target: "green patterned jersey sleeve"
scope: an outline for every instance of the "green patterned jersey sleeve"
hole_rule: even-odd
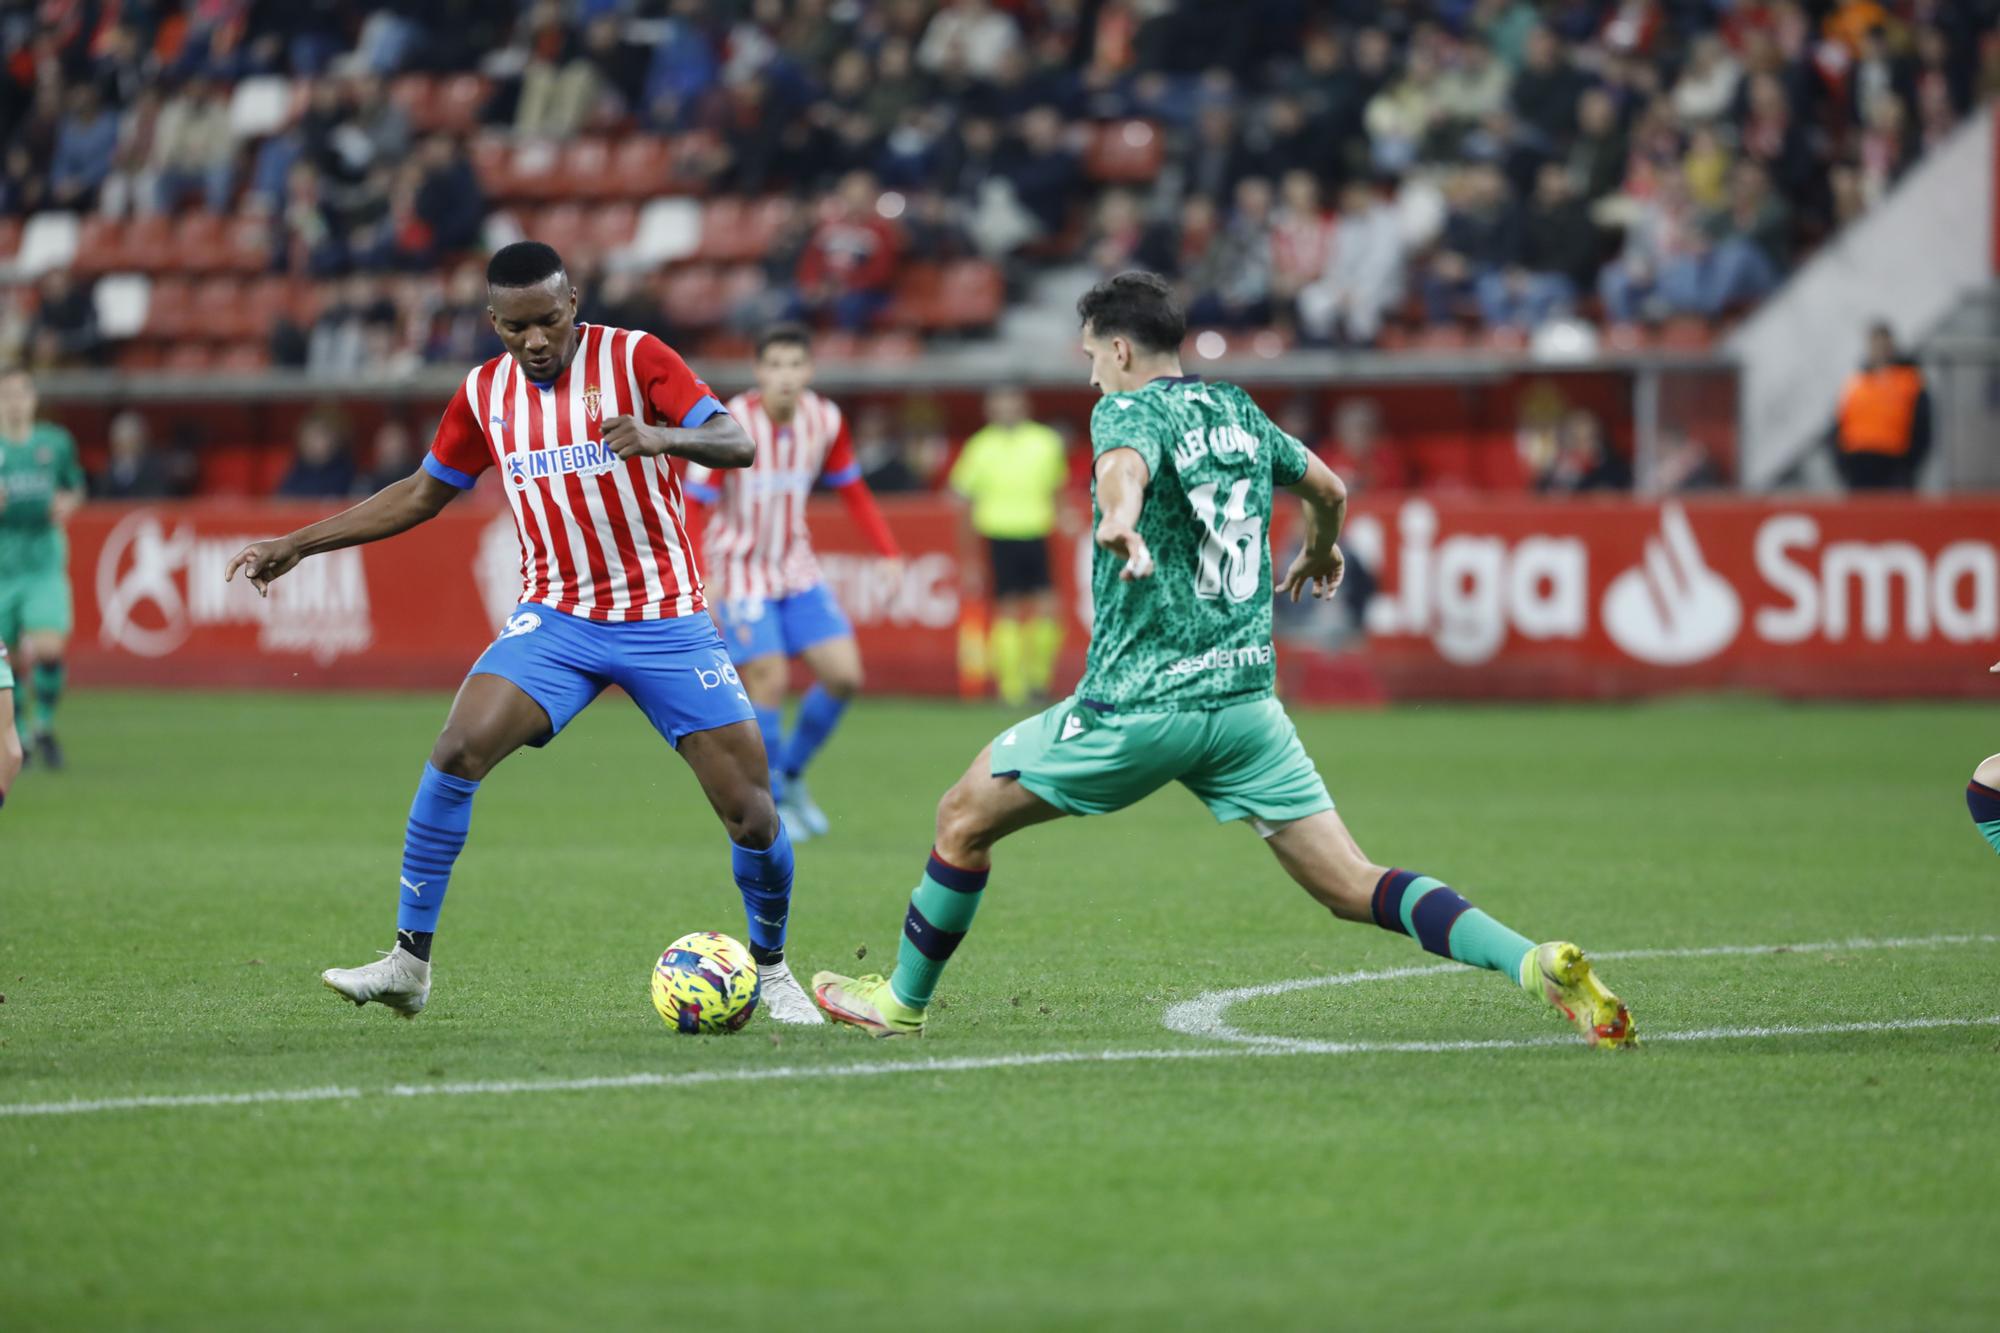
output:
[[[1256,416],[1260,423],[1260,431],[1270,452],[1272,481],[1277,487],[1289,487],[1303,479],[1309,468],[1309,452],[1304,444],[1271,421],[1259,411]]]
[[[1090,428],[1093,460],[1114,449],[1131,448],[1141,455],[1152,477],[1160,476],[1167,436],[1150,404],[1135,394],[1113,394],[1102,397],[1093,411]]]
[[[59,491],[76,491],[84,489],[86,480],[74,438],[67,430],[57,427],[54,432],[60,439],[60,454],[56,466],[56,486]]]

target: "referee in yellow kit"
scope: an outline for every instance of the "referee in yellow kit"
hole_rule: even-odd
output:
[[[1028,398],[1020,388],[1008,386],[990,390],[985,404],[989,423],[969,438],[948,479],[949,490],[970,503],[970,525],[987,546],[994,617],[989,640],[990,660],[1001,698],[1012,705],[1048,694],[1063,635],[1050,572],[1048,540],[1056,525],[1059,497],[1069,477],[1064,445],[1057,431],[1030,419]]]

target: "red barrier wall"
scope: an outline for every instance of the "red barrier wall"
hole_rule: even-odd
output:
[[[1282,678],[1292,698],[1347,701],[1383,697],[1612,697],[1685,689],[1748,688],[1804,696],[1983,694],[2000,632],[2000,498],[1938,502],[1900,499],[1791,503],[1736,499],[1661,505],[1620,500],[1555,502],[1372,498],[1352,522],[1347,548],[1376,578],[1365,646],[1330,652],[1344,610],[1322,608],[1280,620]],[[317,509],[224,502],[89,508],[71,524],[78,625],[72,657],[78,682],[180,686],[447,687],[455,683],[511,607],[519,585],[517,545],[505,511],[455,510],[393,541],[309,560],[260,599],[244,583],[221,584],[222,565],[244,542],[317,516]],[[956,517],[944,502],[926,498],[884,502],[910,558],[900,567],[869,554],[837,504],[820,504],[814,518],[826,571],[856,624],[875,689],[940,693],[955,691],[961,595]],[[1083,551],[1060,537],[1055,566],[1077,618],[1067,667],[1076,670],[1088,611],[1073,596]],[[1293,518],[1285,505],[1275,539],[1287,555]]]

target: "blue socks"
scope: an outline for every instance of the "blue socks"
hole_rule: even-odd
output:
[[[1378,927],[1415,938],[1426,951],[1473,966],[1491,969],[1517,982],[1524,957],[1535,947],[1533,942],[1488,916],[1435,878],[1393,868],[1384,874],[1373,891],[1372,914]]]
[[[834,696],[816,683],[804,697],[798,709],[791,734],[784,742],[782,761],[777,765],[785,777],[795,777],[801,774],[835,729],[846,709],[848,700]]]
[[[774,798],[781,798],[783,791],[782,771],[780,761],[784,751],[783,720],[782,709],[752,705],[761,734],[768,761],[771,787]]]
[[[750,952],[760,965],[782,960],[794,871],[793,849],[788,833],[780,822],[776,839],[766,850],[752,850],[732,842],[732,871],[744,903]]]
[[[402,865],[397,930],[426,936],[435,931],[454,861],[465,844],[470,824],[472,802],[480,783],[441,772],[427,762],[410,810]],[[428,937],[420,956],[428,957]]]

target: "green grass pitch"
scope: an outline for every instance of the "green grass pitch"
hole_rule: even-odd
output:
[[[443,699],[79,694],[67,705],[68,774],[28,773],[0,817],[0,1105],[341,1088],[340,1097],[0,1115],[0,1329],[842,1328],[1972,1329],[2000,1324],[2000,1025],[2000,955],[2000,865],[1969,825],[1959,792],[1974,763],[2000,745],[1992,713],[1965,707],[1788,707],[1751,701],[1573,709],[1423,708],[1302,715],[1301,730],[1363,846],[1378,860],[1435,873],[1523,932],[1609,951],[1840,941],[1919,942],[1605,962],[1652,1044],[1624,1057],[1566,1044],[1471,1050],[1271,1054],[1165,1028],[1167,1008],[1215,989],[1433,962],[1409,941],[1328,919],[1289,884],[1246,829],[1218,827],[1177,789],[1118,817],[1034,829],[1009,843],[923,1043],[875,1044],[848,1030],[780,1031],[761,1018],[734,1038],[679,1038],[650,1011],[647,973],[660,947],[687,929],[742,930],[723,839],[686,772],[623,699],[605,699],[554,747],[509,761],[483,788],[438,939],[432,1008],[414,1023],[340,1003],[315,976],[389,944],[402,820]],[[838,834],[800,850],[794,966],[876,969],[890,962],[938,793],[1008,717],[991,709],[864,700],[815,773]],[[1224,1016],[1240,1032],[1330,1042],[1510,1042],[1564,1031],[1498,978],[1463,972],[1326,987],[1243,1001]],[[1871,1023],[1881,1030],[1666,1041],[1676,1031]],[[1002,1065],[1003,1059],[1103,1052],[1148,1058]]]

